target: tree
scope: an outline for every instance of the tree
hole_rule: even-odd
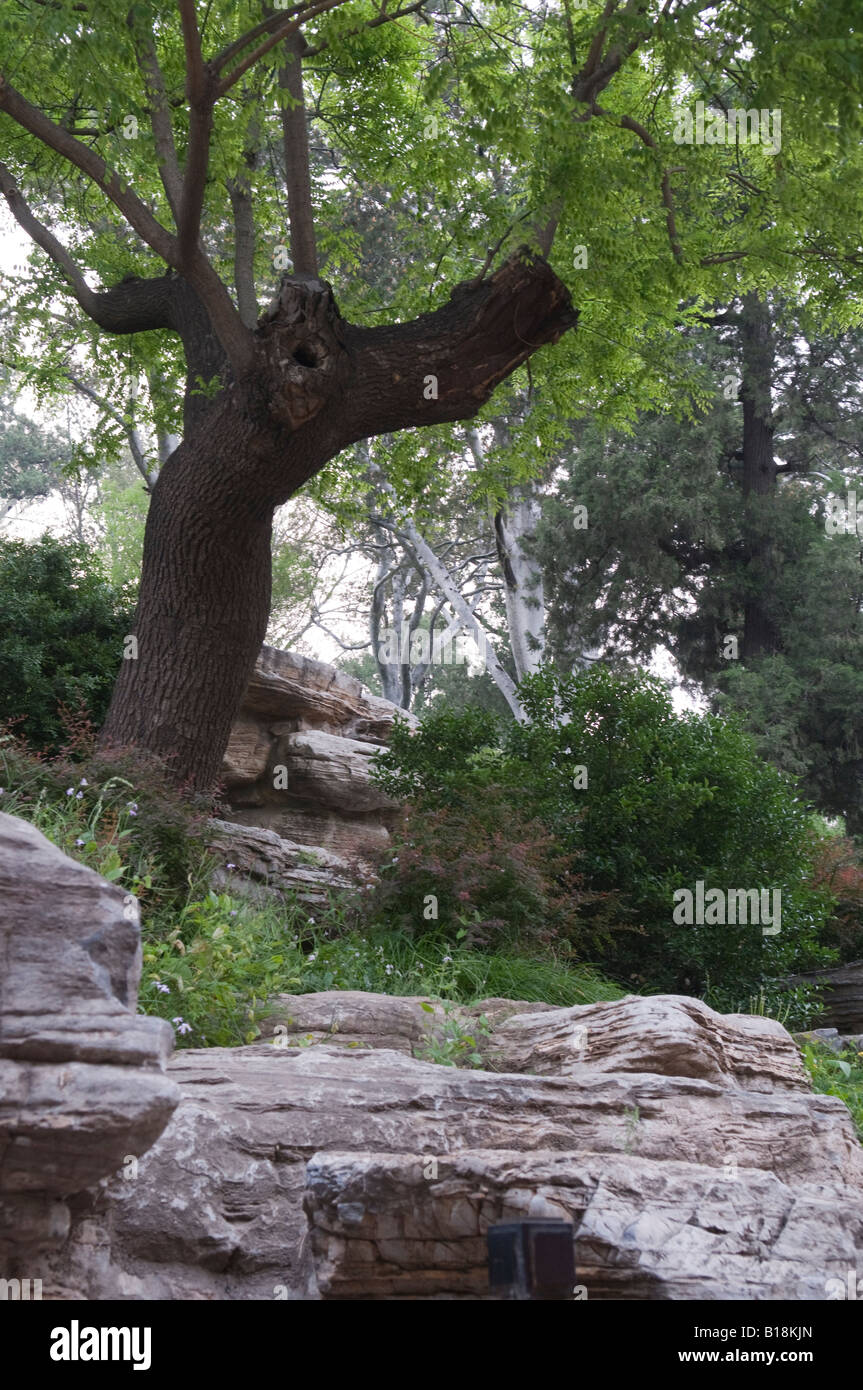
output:
[[[69,448],[64,442],[16,410],[12,397],[11,383],[2,382],[4,388],[0,397],[0,521],[4,520],[22,503],[47,496],[57,485],[61,466],[69,460]]]
[[[61,541],[46,535],[36,543],[0,540],[0,721],[15,721],[15,731],[36,748],[57,750],[63,735],[63,707],[75,716],[83,706],[94,721],[102,719],[110,696],[116,662],[116,652],[129,628],[131,613],[127,595],[110,585],[87,547],[73,541]]]
[[[554,244],[572,266],[582,219],[596,211],[596,253],[607,262],[619,213],[606,188],[609,158],[634,209],[623,223],[638,249],[611,266],[600,291],[629,341],[647,340],[687,296],[722,297],[721,277],[753,278],[757,261],[811,254],[811,277],[828,281],[835,260],[853,259],[855,84],[859,47],[850,0],[839,0],[826,17],[815,0],[754,11],[737,0],[609,0],[601,14],[550,5],[536,12],[504,4],[423,10],[423,0],[392,8],[365,0],[306,0],[275,12],[231,0],[132,3],[122,0],[24,0],[4,10],[0,32],[0,105],[7,155],[0,167],[0,188],[19,223],[60,273],[83,313],[106,335],[177,335],[185,364],[184,439],[161,469],[148,514],[137,618],[138,660],[123,662],[102,736],[107,744],[137,744],[168,761],[177,777],[199,787],[211,784],[266,626],[270,591],[270,532],[273,510],[352,443],[381,434],[473,417],[499,384],[577,321],[569,293],[546,259]],[[410,187],[416,221],[442,207],[446,238],[439,262],[464,277],[441,307],[416,312],[440,291],[403,266],[391,318],[366,327],[344,318],[320,269],[323,247],[336,267],[338,191],[311,187],[306,84],[314,91],[313,120],[331,125],[351,178]],[[674,93],[694,70],[719,76],[731,62],[749,70],[752,89],[816,129],[781,165],[762,153],[758,204],[743,221],[744,246],[722,247],[698,221],[698,195],[719,179],[703,150],[675,143]],[[259,244],[257,227],[272,238],[282,187],[287,193],[291,270],[258,318],[259,275],[287,265],[285,245]],[[547,423],[557,409],[573,359],[563,351],[560,381],[548,391]],[[832,168],[823,165],[836,147],[848,166],[831,203]],[[812,49],[801,81],[797,58],[815,37],[834,41]],[[686,197],[675,198],[671,165],[687,172]],[[650,379],[641,361],[623,369],[622,381]],[[150,366],[165,369],[167,353],[144,346]],[[432,134],[437,120],[452,123],[446,148]],[[272,122],[281,125],[281,150],[273,157]]]
[[[863,333],[851,329],[840,338],[815,334],[804,316],[773,301],[767,328],[772,360],[761,399],[769,402],[767,437],[760,455],[769,487],[758,493],[747,476],[746,348],[737,314],[724,314],[720,334],[704,329],[691,335],[689,350],[716,394],[687,418],[645,413],[631,434],[579,428],[553,495],[546,500],[538,550],[550,599],[551,644],[558,661],[571,662],[586,641],[597,643],[608,657],[645,662],[659,646],[672,653],[683,676],[719,709],[739,713],[762,755],[799,780],[806,794],[824,813],[843,815],[855,835],[863,824],[861,709],[863,705],[863,586],[861,582],[861,530],[845,524],[852,493],[863,497],[863,422],[859,386]],[[575,505],[584,506],[590,525],[578,531],[571,524]],[[746,508],[748,482],[758,509]],[[769,643],[747,640],[755,628]]]

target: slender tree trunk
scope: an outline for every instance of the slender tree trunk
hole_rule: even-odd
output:
[[[495,529],[498,558],[504,580],[504,594],[508,629],[512,654],[519,681],[538,669],[543,660],[545,647],[545,599],[542,573],[525,548],[525,543],[534,535],[539,521],[540,510],[538,500],[523,489],[518,489],[511,494],[508,504],[495,515]]]
[[[750,661],[777,649],[778,635],[770,616],[770,601],[775,575],[775,549],[771,533],[772,511],[770,503],[776,492],[777,476],[773,442],[773,415],[771,394],[773,378],[775,347],[770,306],[754,292],[744,296],[741,324],[743,372],[741,395],[743,410],[743,461],[744,539],[746,551],[746,595],[744,603],[743,661]]]

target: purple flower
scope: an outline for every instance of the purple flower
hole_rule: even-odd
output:
[[[79,791],[78,791],[75,798],[79,800],[83,798],[83,792]]]
[[[138,812],[138,806],[136,802],[131,802],[127,804],[127,808],[130,816],[136,816]]]
[[[82,838],[77,838],[75,842],[76,846],[82,846],[86,843],[85,842]]]
[[[181,1035],[192,1031],[191,1025],[185,1022],[181,1022],[178,1026],[177,1030]]]
[[[86,778],[82,777],[80,780],[79,785],[82,786],[87,786],[88,782]]]
[[[233,917],[234,916],[238,915],[236,910],[230,910],[229,915]]]
[[[66,790],[66,793],[67,797],[70,796],[74,795],[74,788],[71,787]]]
[[[154,984],[157,991],[166,993],[170,991],[168,986],[161,982],[155,980]]]

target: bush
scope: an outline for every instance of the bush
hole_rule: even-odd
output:
[[[393,856],[380,865],[377,885],[361,906],[362,917],[371,923],[383,923],[416,937],[432,932],[472,948],[543,951],[555,942],[575,947],[585,936],[584,920],[613,912],[610,896],[585,891],[573,853],[568,853],[540,820],[523,815],[514,805],[507,789],[483,784],[481,796],[454,796],[450,805],[440,806],[435,796],[415,800],[394,837]]]
[[[416,941],[400,930],[351,929],[351,908],[346,895],[337,895],[310,914],[307,904],[290,894],[282,901],[262,904],[211,889],[211,880],[218,861],[205,849],[202,831],[209,808],[204,801],[184,799],[152,764],[100,760],[83,756],[50,758],[34,756],[8,735],[0,741],[0,807],[35,824],[62,850],[138,896],[142,911],[143,968],[138,1010],[171,1021],[179,1047],[240,1044],[256,1040],[273,994],[352,988],[394,994],[430,995],[468,1004],[491,994],[565,1005],[618,997],[614,987],[590,970],[572,970],[552,956],[542,962],[501,953],[481,954],[434,931]]]
[[[814,886],[828,892],[833,900],[833,909],[824,938],[838,949],[840,960],[844,962],[860,959],[863,955],[863,855],[855,842],[841,834],[826,833],[816,840],[812,880]]]
[[[132,618],[128,598],[108,583],[86,546],[45,536],[37,543],[0,539],[0,724],[19,720],[21,730],[32,747],[56,751],[63,739],[63,707],[73,711],[84,707],[98,726],[106,712]]]
[[[461,718],[448,712],[428,716],[416,733],[399,724],[389,747],[376,758],[377,777],[392,794],[420,796],[436,807],[463,807],[485,801],[494,786],[506,796],[498,827],[506,833],[506,819],[516,806],[521,816],[539,819],[576,861],[586,891],[617,896],[629,931],[611,930],[606,917],[590,948],[601,967],[631,987],[701,994],[718,1004],[768,990],[790,972],[830,962],[833,957],[818,939],[829,911],[829,894],[809,882],[813,852],[810,815],[789,781],[755,754],[753,744],[736,723],[708,715],[676,714],[664,683],[642,673],[621,675],[601,666],[568,677],[546,670],[524,681],[520,691],[530,722],[505,725],[484,714]],[[708,889],[780,889],[783,927],[778,935],[763,936],[758,925],[675,925],[674,891],[683,888],[693,891],[699,879]]]
[[[863,1144],[863,1053],[848,1047],[840,1057],[822,1043],[808,1042],[803,1048],[803,1059],[811,1077],[814,1090],[820,1093],[837,1097],[846,1105],[850,1112],[859,1138]]]

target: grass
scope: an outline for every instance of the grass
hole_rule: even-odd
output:
[[[858,1136],[863,1144],[863,1053],[848,1049],[839,1056],[821,1043],[806,1043],[803,1048],[803,1059],[812,1079],[814,1089],[820,1093],[835,1096],[843,1101],[851,1113]]]
[[[34,760],[8,739],[0,741],[0,808],[34,823],[57,847],[140,899],[143,959],[138,1011],[171,1021],[178,1046],[237,1045],[256,1040],[272,995],[337,989],[424,996],[467,1005],[492,996],[563,1005],[584,1004],[621,997],[623,992],[590,966],[561,957],[479,952],[440,934],[412,935],[373,925],[359,932],[349,916],[346,895],[333,895],[323,907],[311,909],[295,896],[268,905],[212,890],[210,881],[219,862],[195,836],[194,820],[158,786],[138,781],[130,771],[88,761]]]

